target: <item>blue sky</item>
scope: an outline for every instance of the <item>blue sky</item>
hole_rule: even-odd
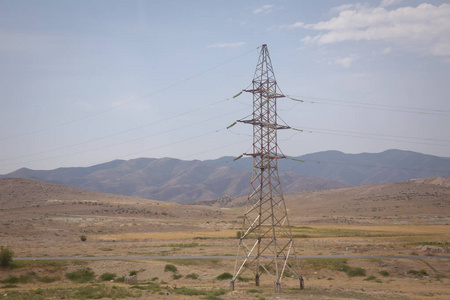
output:
[[[283,131],[279,133],[279,145],[285,154],[293,156],[324,150],[339,150],[347,153],[378,152],[395,148],[442,156],[450,156],[450,3],[446,1],[265,1],[0,1],[0,175],[24,167],[35,169],[51,169],[59,167],[88,166],[116,159],[130,159],[138,157],[171,157],[189,160],[237,156],[247,151],[251,144],[251,127],[240,124],[227,131],[227,126],[251,113],[251,94],[244,94],[235,99],[231,97],[251,84],[258,57],[258,46],[267,43],[278,83],[283,93],[306,101],[301,103],[284,98],[279,101],[279,115],[289,125],[306,131]]]

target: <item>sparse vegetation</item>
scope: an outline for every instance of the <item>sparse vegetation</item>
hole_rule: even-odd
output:
[[[9,267],[11,267],[12,261],[13,263],[14,252],[10,248],[1,246],[0,251],[0,267],[4,268]]]
[[[195,273],[191,273],[185,276],[187,277],[185,278],[189,279],[193,279],[195,280],[199,278],[199,276]]]
[[[411,269],[406,273],[408,274],[419,277],[428,276],[428,275],[427,271],[423,269],[419,271]]]
[[[103,281],[109,281],[113,280],[118,276],[114,273],[111,273],[107,272],[100,275],[100,279]]]
[[[91,281],[95,278],[95,273],[89,268],[82,268],[70,273],[68,273],[66,274],[66,278],[70,279],[72,281],[79,283],[85,283]]]
[[[385,277],[387,277],[391,274],[388,272],[389,271],[383,270],[379,272],[379,274]]]
[[[177,267],[171,264],[166,264],[164,268],[164,271],[167,272],[171,272],[175,273],[179,270],[176,268]]]
[[[225,272],[221,274],[216,277],[216,279],[221,280],[225,280],[234,278],[233,277],[233,275],[227,272]]]
[[[83,242],[87,240],[87,236],[85,235],[80,235],[80,240]]]
[[[197,243],[173,243],[175,244],[171,244],[167,245],[170,247],[177,248],[192,248],[197,247],[200,245]]]

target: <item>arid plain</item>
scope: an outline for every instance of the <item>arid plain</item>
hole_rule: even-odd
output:
[[[13,249],[15,258],[12,267],[0,269],[0,299],[80,299],[99,298],[136,299],[450,299],[450,179],[435,177],[402,182],[305,193],[285,196],[297,252],[306,287],[303,291],[298,288],[298,280],[289,277],[283,278],[281,293],[276,293],[274,284],[267,276],[262,278],[261,287],[254,286],[251,272],[244,273],[233,291],[229,290],[229,279],[222,280],[224,273],[233,273],[238,242],[237,235],[245,208],[243,198],[230,198],[205,202],[200,205],[182,205],[117,195],[95,193],[26,179],[0,179],[0,245]],[[89,270],[93,275],[84,284],[68,278],[78,270]],[[138,282],[130,285],[119,280],[133,271],[137,274]]]

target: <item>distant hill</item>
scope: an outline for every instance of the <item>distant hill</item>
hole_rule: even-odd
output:
[[[289,218],[296,222],[321,223],[367,224],[376,223],[407,224],[413,220],[420,223],[425,222],[429,224],[450,224],[450,179],[441,177],[430,177],[428,178],[416,179],[400,182],[360,186],[320,191],[305,192],[296,194],[285,195],[286,205],[289,211]],[[246,205],[246,197],[223,197],[215,200],[194,202],[195,205],[203,205],[215,207],[230,208]]]
[[[338,151],[327,151],[314,153],[300,156],[306,162],[293,171],[301,174],[339,182],[352,186],[359,185],[398,182],[416,178],[421,178],[437,176],[446,177],[450,177],[450,158],[446,158],[418,153],[417,152],[398,150],[389,150],[379,153],[346,154]],[[286,169],[290,168],[292,164],[281,160],[280,165],[280,170]]]
[[[119,201],[124,203],[129,202],[139,202],[139,198],[125,196],[112,194],[98,193],[79,189],[67,186],[20,178],[4,178],[0,180],[0,207],[3,209],[26,208],[46,205],[54,201],[99,201],[110,202]]]
[[[224,157],[214,160],[190,161],[168,158],[157,159],[149,158],[141,158],[129,160],[117,160],[89,167],[60,168],[55,170],[39,171],[23,168],[0,177],[7,178],[15,177],[33,179],[70,186],[96,192],[119,194],[180,203],[187,203],[195,201],[217,199],[226,195],[242,196],[247,194],[252,170],[252,158],[244,158],[233,162],[233,157]],[[302,163],[286,159],[278,161],[283,190],[287,195],[307,191],[332,189],[355,185],[385,183],[435,176],[450,176],[450,159],[407,151],[389,150],[381,153],[346,154],[336,151],[320,152],[297,157],[306,161]]]

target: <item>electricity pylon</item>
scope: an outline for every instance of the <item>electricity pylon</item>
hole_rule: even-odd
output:
[[[268,51],[267,45],[263,44],[252,83],[253,88],[245,91],[253,94],[253,110],[252,119],[237,121],[253,125],[253,151],[242,155],[253,156],[253,172],[247,202],[247,208],[244,215],[233,277],[230,284],[232,290],[234,288],[235,282],[242,273],[247,270],[253,271],[256,286],[260,286],[260,276],[266,274],[276,283],[276,291],[281,291],[281,281],[284,274],[298,277],[302,290],[304,285],[297,258],[281,186],[277,165],[277,160],[285,157],[279,148],[277,142],[277,131],[283,129],[289,129],[289,126],[278,124],[277,111],[277,99],[284,97],[277,84]]]

